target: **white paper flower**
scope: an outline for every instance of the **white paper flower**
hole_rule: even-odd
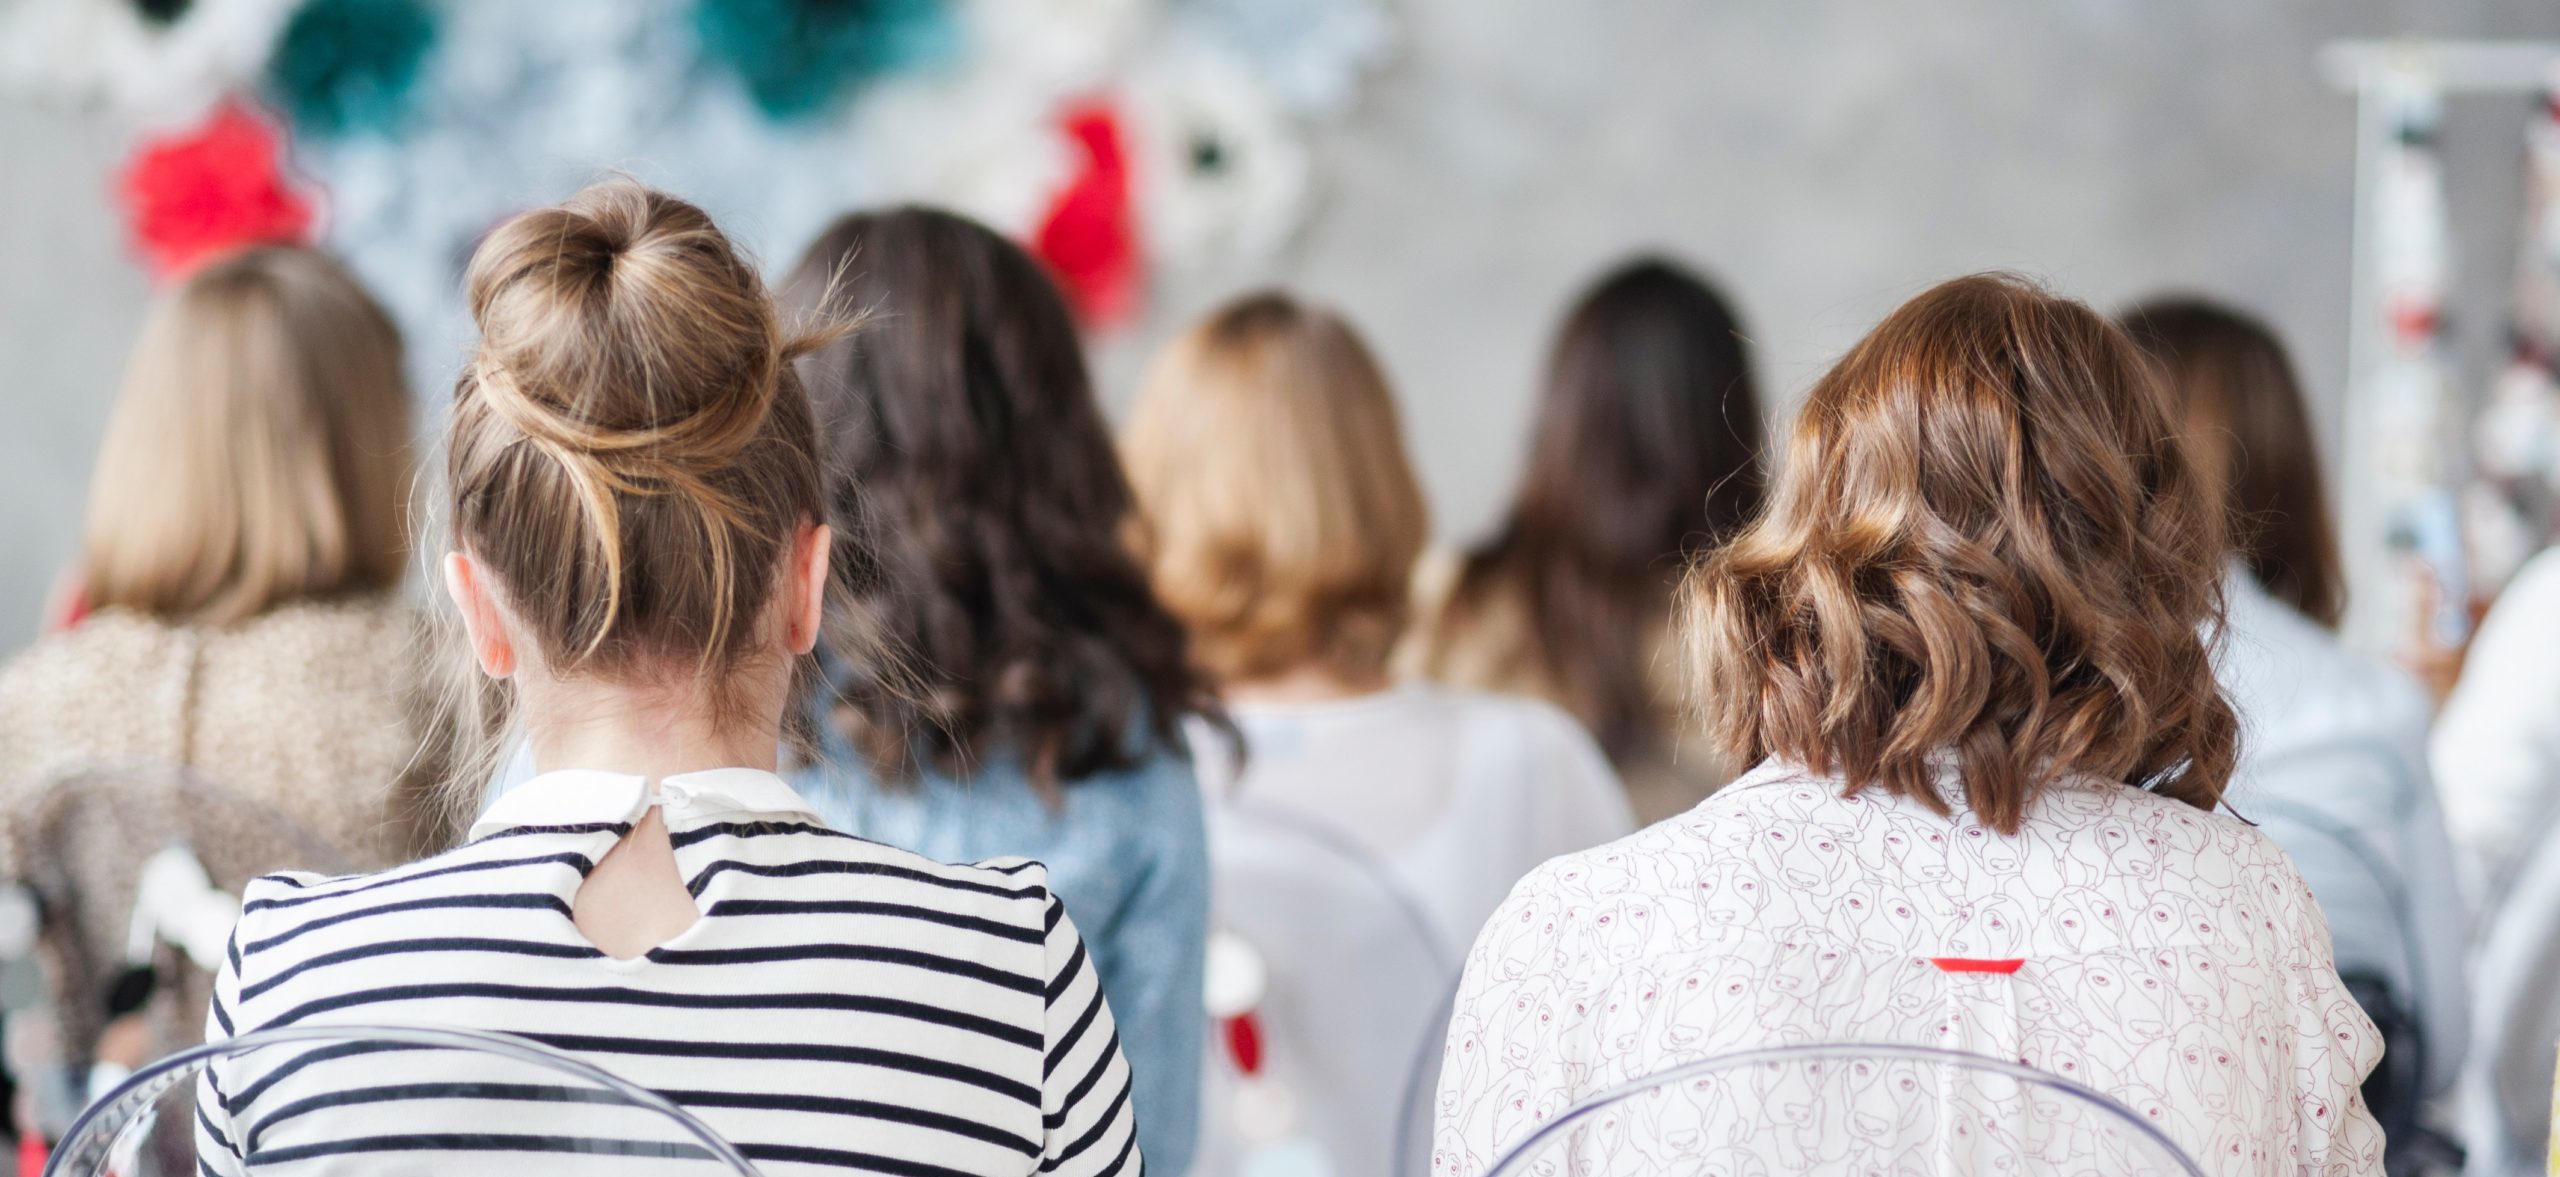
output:
[[[1310,162],[1298,130],[1237,58],[1202,41],[1174,38],[1149,55],[1124,88],[1123,116],[1130,135],[1135,202],[1149,257],[1178,267],[1265,259],[1279,250],[1296,228],[1308,199]]]
[[[20,0],[0,10],[0,87],[36,98],[106,107],[145,131],[163,131],[191,125],[204,117],[221,97],[254,86],[298,0],[197,0],[166,25],[147,19],[130,0]]]

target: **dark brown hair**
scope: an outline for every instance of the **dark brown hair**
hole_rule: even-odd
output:
[[[2046,787],[2075,774],[2126,783],[2208,809],[2217,804],[2235,759],[2236,721],[2214,678],[2208,642],[2220,626],[2220,512],[2190,459],[2149,364],[2119,330],[2084,306],[2009,275],[1974,275],[1933,287],[1888,316],[1813,387],[1802,409],[1769,513],[1698,567],[1686,591],[1687,626],[1707,728],[1721,750],[1745,763],[1772,756],[1944,809],[1936,773],[1952,766],[1972,810],[1990,828],[2014,833]]]
[[[2182,414],[2201,470],[2225,503],[2230,548],[2268,592],[2324,626],[2335,629],[2346,607],[2344,578],[2306,399],[2284,345],[2264,323],[2239,311],[2198,298],[2178,297],[2148,301],[2125,313],[2120,322],[2160,367],[2173,404]]]
[[[753,635],[799,525],[821,517],[812,416],[787,361],[817,339],[787,332],[755,271],[698,207],[627,181],[610,181],[500,225],[473,255],[466,292],[482,341],[458,382],[448,437],[453,529],[460,545],[492,572],[514,614],[532,631],[556,673],[631,676],[697,668],[717,692],[726,668],[757,649]]]
[[[1518,604],[1528,618],[1525,655],[1621,766],[1657,753],[1665,737],[1651,666],[1679,578],[1691,553],[1724,540],[1757,515],[1762,505],[1764,426],[1743,331],[1725,299],[1702,279],[1663,259],[1639,258],[1613,270],[1582,296],[1566,320],[1552,352],[1525,478],[1507,519],[1488,541],[1468,554],[1430,637],[1425,669],[1441,672],[1441,655],[1500,602]]]
[[[840,552],[828,648],[848,654],[834,670],[835,718],[874,767],[893,779],[911,774],[919,755],[948,773],[963,773],[992,749],[1020,754],[1033,781],[1046,786],[1132,765],[1177,743],[1181,715],[1216,709],[1188,658],[1182,626],[1159,605],[1124,540],[1134,503],[1090,384],[1079,340],[1061,295],[1034,258],[982,225],[936,209],[904,208],[844,217],[813,244],[785,289],[796,306],[871,316],[864,332],[814,353],[801,364],[818,412],[830,518],[852,550]],[[893,679],[861,652],[883,644],[902,653],[906,673]]]

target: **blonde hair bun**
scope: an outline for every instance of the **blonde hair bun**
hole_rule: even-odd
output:
[[[752,265],[735,250],[702,209],[626,180],[592,186],[560,205],[524,214],[497,229],[474,255],[468,277],[469,307],[483,339],[471,370],[494,411],[538,443],[591,452],[617,473],[643,475],[726,465],[756,432],[774,397],[786,350],[776,311]]]
[[[761,610],[796,523],[821,515],[810,408],[788,361],[825,337],[790,337],[755,268],[699,207],[627,180],[611,180],[500,225],[475,252],[467,276],[468,300],[482,340],[457,385],[449,461],[457,539],[498,575],[516,609],[563,668],[615,672],[647,659],[691,657],[708,670],[745,649],[741,637]]]

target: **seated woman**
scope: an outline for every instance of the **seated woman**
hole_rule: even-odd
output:
[[[1687,729],[1670,632],[1674,591],[1693,552],[1725,540],[1759,513],[1764,492],[1763,423],[1747,341],[1727,299],[1701,278],[1668,261],[1642,257],[1614,269],[1576,302],[1550,355],[1522,484],[1500,528],[1445,573],[1426,565],[1434,609],[1399,657],[1426,675],[1458,685],[1535,694],[1562,704],[1595,733],[1624,781],[1639,820],[1650,823],[1690,808],[1734,774]]]
[[[2500,591],[2462,652],[2459,676],[2445,697],[2431,737],[2430,762],[2441,788],[2448,833],[2458,850],[2470,893],[2492,913],[2536,855],[2560,830],[2560,658],[2551,655],[2560,638],[2560,545],[2553,545],[2529,558]]]
[[[132,355],[96,464],[78,560],[70,576],[72,622],[0,668],[0,797],[15,822],[29,817],[46,782],[79,770],[139,767],[184,768],[214,785],[291,814],[353,861],[374,867],[409,855],[435,836],[415,822],[440,764],[420,754],[425,680],[411,656],[418,623],[399,593],[409,551],[406,521],[412,439],[399,336],[387,315],[344,269],[322,255],[293,247],[257,247],[209,262],[155,304]],[[12,837],[0,837],[0,876],[15,878]]]
[[[1210,805],[1250,803],[1285,809],[1329,826],[1392,863],[1423,899],[1450,945],[1462,946],[1523,873],[1554,855],[1603,843],[1635,828],[1616,778],[1590,735],[1561,709],[1536,699],[1394,682],[1386,662],[1408,619],[1412,570],[1427,532],[1426,505],[1407,459],[1394,401],[1366,346],[1340,317],[1280,294],[1254,294],[1219,309],[1176,341],[1152,369],[1129,422],[1124,449],[1143,512],[1139,546],[1159,595],[1190,630],[1199,659],[1215,676],[1244,740],[1243,755],[1203,724],[1194,745]]]
[[[2379,1054],[2374,1030],[2340,986],[2321,913],[2282,849],[2242,821],[2214,812],[2235,759],[2236,722],[2216,683],[2208,649],[2221,583],[2220,513],[2137,349],[2099,315],[2010,276],[1972,276],[1937,286],[1893,313],[1816,383],[1801,411],[1768,515],[1700,565],[1688,589],[1686,629],[1712,740],[1753,769],[1693,811],[1604,848],[1559,859],[1524,880],[1477,940],[1450,1033],[1437,1141],[1442,1174],[1476,1175],[1563,1105],[1691,1060],[1790,1043],[1890,1043],[1948,1048],[2042,1068],[2127,1102],[2215,1174],[2379,1172],[2382,1138],[2357,1089]],[[1680,1172],[1682,1138],[1633,1116],[1609,1172]]]
[[[1243,744],[1205,722],[1193,725],[1203,795],[1224,832],[1213,859],[1222,886],[1279,890],[1269,878],[1229,882],[1271,855],[1242,838],[1283,838],[1310,869],[1371,878],[1320,895],[1317,880],[1283,894],[1222,894],[1230,929],[1242,920],[1259,929],[1276,1004],[1302,1016],[1269,1028],[1274,1072],[1287,1071],[1302,1124],[1340,1172],[1387,1172],[1405,1093],[1467,940],[1520,876],[1552,856],[1602,843],[1634,828],[1623,791],[1595,741],[1564,711],[1542,700],[1392,681],[1386,664],[1408,618],[1413,567],[1427,531],[1426,505],[1406,457],[1394,400],[1366,346],[1338,315],[1268,292],[1228,303],[1175,341],[1150,372],[1128,425],[1124,451],[1143,514],[1137,543],[1161,599],[1189,627],[1199,660],[1217,677]],[[1234,1109],[1214,1108],[1203,1138],[1213,1172],[1250,1171],[1242,1147],[1250,1133],[1271,1134],[1245,1094]],[[1402,936],[1368,957],[1336,951],[1364,922],[1402,905],[1419,911],[1388,923]],[[1389,963],[1382,954],[1419,936],[1429,941]],[[1432,958],[1450,962],[1442,975],[1383,975],[1379,970],[1426,974]]]
[[[861,335],[815,351],[799,364],[815,403],[828,510],[841,542],[821,685],[807,699],[822,762],[796,778],[831,826],[944,860],[1016,855],[1043,860],[1058,893],[1092,932],[1091,950],[1131,1062],[1142,1150],[1161,1172],[1185,1171],[1196,1126],[1208,881],[1199,794],[1179,730],[1183,717],[1216,708],[1190,663],[1180,625],[1158,604],[1120,537],[1134,509],[1067,307],[1039,261],[988,228],[949,213],[914,208],[847,216],[812,245],[786,290],[804,312],[872,316]],[[897,652],[893,663],[869,655],[875,642]]]
[[[2140,305],[2122,317],[2129,335],[2162,366],[2173,405],[2181,406],[2199,468],[2227,506],[2226,631],[2216,670],[2243,724],[2242,754],[2224,799],[2233,811],[2261,826],[2297,862],[2329,922],[2341,975],[2373,982],[2388,1006],[2367,1012],[2416,1032],[2394,1043],[2381,1072],[2398,1080],[2386,1110],[2412,1115],[2420,1098],[2445,1094],[2461,1071],[2468,1030],[2464,965],[2468,924],[2427,753],[2430,707],[2421,687],[2398,668],[2348,650],[2333,633],[2345,606],[2343,579],[2307,407],[2285,349],[2266,325],[2200,299],[2164,299]],[[2391,1125],[2394,1151],[2417,1135],[2410,1119]]]
[[[447,464],[455,545],[444,574],[478,666],[508,689],[540,772],[482,814],[468,844],[415,865],[361,878],[276,876],[250,888],[211,1014],[216,1037],[310,1023],[428,1023],[514,1033],[572,1051],[689,1106],[771,1174],[835,1172],[1137,1173],[1127,1068],[1085,949],[1039,865],[1016,860],[952,867],[828,830],[774,770],[798,660],[817,640],[830,555],[812,419],[789,362],[814,341],[786,333],[754,270],[693,205],[619,181],[501,225],[473,257],[467,295],[483,338],[454,395]],[[541,1151],[560,1112],[541,1092],[425,1082],[401,1055],[310,1055],[289,1066],[219,1063],[207,1073],[198,1143],[208,1172],[248,1173],[266,1156],[386,1156],[423,1148]],[[506,1158],[431,1161],[438,1171],[482,1171]]]

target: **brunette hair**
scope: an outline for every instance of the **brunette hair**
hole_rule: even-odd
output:
[[[753,267],[697,206],[618,179],[505,222],[480,245],[469,265],[466,294],[482,340],[458,381],[449,430],[448,473],[455,540],[488,570],[556,673],[640,678],[673,670],[699,671],[717,706],[726,706],[727,671],[745,657],[773,657],[757,628],[799,526],[823,517],[812,418],[788,360],[822,338],[787,331]]]
[[[785,288],[794,304],[828,313],[873,314],[863,335],[824,347],[801,363],[818,412],[830,518],[848,545],[835,565],[836,599],[828,635],[835,720],[873,767],[892,780],[912,776],[919,758],[957,775],[994,747],[1020,754],[1031,780],[1044,787],[1130,766],[1179,743],[1180,716],[1217,710],[1188,656],[1182,627],[1157,602],[1121,536],[1133,513],[1132,498],[1092,390],[1069,310],[1039,262],[989,229],[948,212],[915,207],[850,215],[834,224],[812,246]],[[883,645],[901,652],[905,672],[892,679],[860,652]]]
[[[1189,626],[1201,663],[1223,680],[1249,679],[1315,663],[1348,680],[1378,675],[1407,623],[1413,567],[1428,534],[1427,506],[1404,451],[1396,407],[1383,375],[1354,329],[1338,315],[1272,291],[1231,301],[1177,339],[1154,364],[1128,426],[1125,449],[1131,479],[1147,517],[1137,542],[1161,599]]]
[[[224,625],[299,599],[388,590],[401,582],[406,556],[411,424],[398,332],[382,309],[341,266],[316,252],[263,246],[211,262],[156,304],[132,353],[93,476],[78,568],[85,600],[94,608],[126,608],[179,623]]]
[[[1688,557],[1724,540],[1759,514],[1764,495],[1764,425],[1743,330],[1726,300],[1701,278],[1663,259],[1642,256],[1617,267],[1583,294],[1566,319],[1551,354],[1524,480],[1507,518],[1493,536],[1466,556],[1437,618],[1424,656],[1427,671],[1444,673],[1447,653],[1495,608],[1517,606],[1526,616],[1523,655],[1559,698],[1589,725],[1612,759],[1622,765],[1656,754],[1665,738],[1651,667]]]
[[[2225,506],[2230,547],[2259,583],[2271,594],[2329,629],[2338,626],[2347,594],[2307,402],[2286,349],[2271,329],[2250,315],[2202,299],[2173,296],[2144,303],[2123,314],[2122,326],[2160,367],[2174,407],[2182,414],[2200,469]]]
[[[1802,408],[1769,514],[1700,564],[1686,588],[1687,624],[1708,730],[1722,750],[1746,762],[1772,756],[1946,809],[1935,772],[1952,767],[1975,814],[1992,829],[2014,833],[2039,796],[2059,779],[2083,775],[2146,788],[2203,809],[2217,804],[2234,762],[2237,721],[2215,682],[2208,643],[2220,625],[2220,514],[2142,355],[2120,331],[2084,306],[2010,275],[1957,278],[1927,291],[1888,316],[1814,386]]]

